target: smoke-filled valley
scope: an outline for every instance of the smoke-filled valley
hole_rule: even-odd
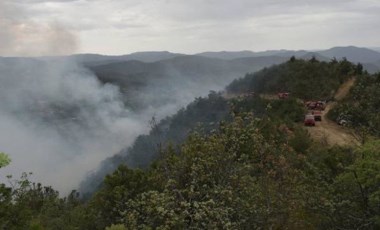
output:
[[[101,1],[79,0],[0,0],[0,229],[64,230],[213,229],[356,229],[380,229],[380,51],[378,23],[380,19],[380,4],[376,0],[314,1],[217,0],[203,1],[166,0],[162,1],[115,0]]]
[[[175,54],[166,52],[150,52],[119,56],[84,55],[32,58],[0,58],[0,65],[0,119],[1,135],[0,142],[1,150],[9,154],[13,161],[12,165],[2,170],[4,174],[12,174],[16,177],[23,171],[33,172],[35,179],[51,185],[63,192],[78,188],[80,182],[88,176],[92,178],[82,183],[81,191],[93,190],[93,179],[99,180],[117,166],[120,160],[135,166],[132,158],[125,160],[130,148],[139,135],[148,133],[151,127],[150,121],[154,118],[157,122],[167,116],[175,113],[197,97],[206,96],[211,90],[220,91],[233,80],[265,67],[284,62],[292,55],[307,59],[319,55],[318,59],[329,60],[320,54],[297,51],[272,51],[268,53],[239,52],[203,53],[196,55]],[[356,48],[363,53],[363,60],[376,62],[377,52]],[[121,151],[123,159],[110,157]],[[332,56],[337,54],[330,50],[320,52]],[[108,158],[101,166],[98,170],[99,163]],[[136,144],[141,147],[141,137]],[[347,47],[348,54],[354,48]],[[148,152],[153,150],[146,147]]]
[[[0,111],[0,126],[2,130],[0,140],[1,151],[8,153],[12,159],[12,165],[2,170],[3,175],[12,174],[16,177],[23,171],[32,172],[36,180],[53,186],[63,192],[67,192],[78,187],[79,183],[88,172],[95,169],[100,162],[130,145],[139,134],[147,133],[150,128],[149,121],[154,117],[158,120],[174,113],[197,97],[206,95],[211,90],[219,90],[231,80],[248,72],[283,61],[283,58],[269,58],[263,61],[252,60],[248,62],[226,61],[192,56],[147,63],[137,61],[115,62],[104,65],[92,64],[87,61],[86,66],[71,57],[63,58],[0,58],[0,96],[1,100]]]
[[[2,150],[11,156],[13,163],[3,174],[13,174],[16,178],[22,171],[33,172],[37,180],[54,185],[59,189],[66,192],[76,187],[78,182],[86,171],[92,168],[109,153],[117,151],[121,146],[131,143],[138,134],[147,130],[144,120],[143,114],[137,115],[123,105],[118,87],[108,84],[102,85],[90,71],[71,62],[51,62],[29,59],[3,58],[0,65],[1,104],[0,108],[1,116],[0,120],[2,133],[0,139]]]

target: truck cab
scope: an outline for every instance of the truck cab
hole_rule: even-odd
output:
[[[309,115],[305,115],[304,121],[304,125],[307,126],[315,126],[315,118],[313,114],[307,114]]]

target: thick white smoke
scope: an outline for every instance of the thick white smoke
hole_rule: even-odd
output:
[[[147,131],[149,116],[137,115],[125,108],[121,101],[118,88],[111,85],[103,85],[89,72],[71,62],[43,62],[30,60],[10,59],[3,59],[0,63],[0,150],[9,154],[12,159],[12,164],[6,168],[2,169],[2,175],[10,174],[19,175],[22,171],[33,172],[37,179],[62,191],[75,188],[86,172],[98,165],[100,161],[130,144],[137,135]]]
[[[169,74],[176,77],[163,83],[159,81],[136,93],[132,100],[142,104],[144,109],[138,109],[138,114],[125,107],[122,101],[130,100],[122,98],[118,87],[111,85],[104,85],[88,70],[65,58],[0,58],[0,152],[8,153],[13,161],[10,165],[0,170],[0,181],[4,181],[6,175],[11,174],[17,177],[23,172],[33,172],[35,180],[42,182],[46,185],[50,185],[64,193],[76,188],[88,172],[95,169],[101,161],[130,145],[138,135],[149,131],[149,121],[154,114],[159,119],[171,114],[197,96],[207,94],[209,89],[220,89],[226,83],[219,80],[213,83],[190,80],[178,73]],[[29,56],[70,54],[75,51],[77,44],[76,36],[58,23],[39,23],[32,20],[24,8],[9,0],[0,0],[0,56]]]
[[[100,161],[118,151],[123,147],[129,145],[137,135],[147,131],[149,116],[136,115],[125,108],[121,101],[118,88],[111,85],[102,85],[92,73],[70,61],[47,59],[43,61],[35,59],[15,58],[0,58],[0,150],[10,155],[12,162],[8,167],[0,170],[0,181],[4,181],[5,175],[12,174],[17,177],[23,172],[33,172],[35,179],[64,192],[76,188],[86,172],[96,167]],[[58,22],[42,22],[33,20],[32,14],[20,1],[0,0],[0,56],[32,56],[72,54],[77,47],[77,40],[75,34],[68,30]]]

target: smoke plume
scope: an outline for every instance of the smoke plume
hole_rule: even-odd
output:
[[[59,55],[71,54],[77,49],[78,41],[74,33],[66,29],[65,26],[56,21],[52,22],[37,22],[32,19],[29,12],[14,1],[4,0],[0,0],[0,56],[36,56]]]
[[[75,188],[85,173],[96,166],[102,160],[111,154],[119,151],[122,147],[130,144],[138,134],[142,133],[148,129],[147,125],[148,117],[138,116],[131,111],[126,109],[121,101],[119,89],[112,85],[103,85],[89,72],[71,62],[53,62],[37,61],[29,59],[8,59],[1,59],[0,70],[0,150],[9,154],[12,159],[12,163],[9,167],[2,169],[3,173],[17,175],[24,171],[33,172],[38,179],[62,191]]]
[[[147,122],[149,118],[136,114],[125,108],[120,97],[119,89],[115,86],[101,84],[91,72],[71,61],[65,60],[46,59],[6,58],[0,58],[0,150],[9,154],[12,159],[11,165],[1,170],[1,181],[4,181],[5,175],[11,174],[16,177],[23,172],[33,172],[35,179],[64,192],[76,187],[86,172],[98,165],[100,161],[125,146],[130,144],[137,135],[148,129]],[[52,22],[42,23],[33,21],[26,10],[15,2],[0,0],[0,56],[34,56],[71,54],[77,47],[77,40],[75,35],[58,22]]]
[[[75,58],[32,58],[0,57],[0,151],[10,155],[12,162],[9,166],[0,170],[0,181],[4,181],[6,175],[11,174],[16,177],[23,172],[33,172],[35,179],[53,187],[64,193],[76,188],[87,173],[96,168],[100,162],[132,144],[136,137],[149,131],[149,120],[154,116],[158,119],[174,113],[181,107],[192,101],[194,97],[207,94],[209,90],[220,89],[229,80],[220,78],[207,80],[190,77],[195,74],[186,67],[187,75],[169,67],[162,75],[172,77],[154,80],[145,87],[132,93],[133,98],[121,94],[117,86],[110,84],[102,84],[92,72],[75,62]],[[25,9],[8,1],[0,0],[0,56],[30,56],[70,54],[75,51],[77,40],[75,35],[58,22],[40,23],[32,20]],[[140,109],[126,108],[127,102],[137,103]]]

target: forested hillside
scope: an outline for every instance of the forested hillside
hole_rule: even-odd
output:
[[[236,81],[226,88],[233,97],[221,93],[211,92],[207,98],[198,98],[175,115],[158,122],[153,118],[149,135],[141,135],[133,145],[104,163],[103,171],[94,177],[86,184],[97,188],[94,194],[84,202],[75,191],[66,198],[60,198],[54,189],[31,182],[27,174],[18,180],[11,179],[13,186],[0,185],[0,228],[5,229],[380,229],[380,143],[378,138],[370,138],[358,146],[327,146],[314,141],[299,123],[303,118],[305,108],[299,99],[329,98],[346,79],[355,77],[356,81],[348,98],[339,103],[332,115],[348,111],[356,113],[360,108],[364,112],[350,121],[366,126],[372,135],[377,136],[378,92],[379,76],[370,76],[362,72],[361,65],[352,64],[345,60],[340,61],[322,62],[313,59],[308,61],[292,58],[288,62],[261,71]],[[274,100],[259,95],[276,93],[280,90],[290,92],[292,96],[285,100]],[[0,168],[9,163],[8,157],[0,158]],[[103,175],[111,170],[109,174],[103,179]]]
[[[327,62],[319,61],[314,58],[309,60],[295,59],[293,56],[288,62],[276,66],[272,68],[266,68],[256,73],[248,74],[243,78],[235,80],[226,88],[229,93],[237,94],[250,92],[276,94],[279,92],[289,92],[295,97],[309,100],[310,99],[328,99],[332,97],[340,85],[349,78],[357,74],[361,73],[363,68],[361,64],[355,65],[344,59],[340,61],[334,60]]]
[[[113,170],[122,162],[132,167],[147,167],[151,161],[157,158],[158,150],[160,145],[165,145],[169,143],[178,144],[182,142],[188,135],[190,131],[195,129],[200,124],[206,127],[212,124],[211,127],[221,120],[226,120],[230,112],[236,113],[247,112],[253,112],[257,117],[268,116],[280,118],[282,122],[287,122],[288,126],[293,123],[302,121],[305,111],[304,106],[295,99],[323,99],[332,98],[335,91],[350,76],[361,73],[360,65],[354,65],[345,60],[338,62],[334,60],[329,63],[317,61],[313,59],[308,61],[292,58],[287,62],[258,72],[254,74],[248,74],[245,78],[234,81],[227,87],[227,92],[235,94],[242,94],[253,91],[249,87],[255,88],[255,83],[260,86],[255,92],[270,93],[277,93],[276,86],[281,86],[288,85],[295,88],[300,85],[310,85],[310,87],[299,87],[297,91],[290,91],[293,99],[282,101],[265,100],[258,96],[254,97],[238,97],[228,101],[220,95],[216,93],[210,94],[208,98],[199,98],[185,109],[180,111],[175,115],[164,120],[155,125],[149,135],[143,135],[139,136],[132,146],[125,149],[114,156],[103,161],[98,171],[92,174],[82,183],[81,191],[87,192],[91,192],[99,186],[101,180],[105,175]],[[314,91],[318,87],[313,87],[311,82],[325,82],[318,85],[321,91]],[[323,95],[321,92],[327,92]]]
[[[182,143],[191,133],[195,131],[207,134],[216,127],[220,121],[226,122],[231,120],[233,115],[248,112],[253,112],[256,117],[271,117],[275,120],[280,119],[290,125],[301,120],[304,112],[303,105],[295,100],[279,101],[272,101],[256,97],[243,97],[230,100],[225,99],[220,93],[212,92],[205,98],[198,98],[193,102],[173,116],[167,118],[158,123],[154,119],[151,121],[152,129],[148,135],[140,135],[131,147],[126,148],[114,156],[103,161],[98,171],[90,175],[82,184],[81,191],[91,193],[98,188],[103,177],[108,173],[114,170],[122,162],[133,168],[147,168],[151,163],[159,157],[160,149],[167,147],[169,145],[176,145]]]
[[[368,143],[357,149],[335,147],[331,148],[313,144],[302,129],[288,130],[284,125],[277,125],[267,118],[258,119],[250,114],[242,114],[234,117],[232,121],[218,125],[211,134],[205,135],[194,133],[178,148],[168,147],[161,150],[160,159],[156,161],[147,169],[130,169],[123,164],[111,175],[107,176],[101,189],[87,203],[81,203],[75,192],[65,199],[59,198],[54,190],[30,182],[26,175],[11,188],[1,187],[2,198],[0,223],[4,229],[21,229],[25,227],[32,229],[102,229],[116,223],[119,229],[152,229],[156,228],[177,229],[211,229],[281,228],[292,229],[377,229],[379,225],[379,189],[380,145],[378,141]]]

